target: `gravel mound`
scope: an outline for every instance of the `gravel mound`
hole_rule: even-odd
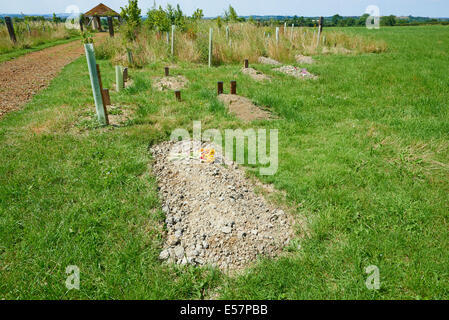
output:
[[[280,62],[270,58],[264,57],[260,57],[259,59],[259,63],[263,64],[279,66],[282,65]]]
[[[271,81],[270,77],[264,74],[263,73],[252,68],[243,68],[242,71],[243,74],[247,74],[248,75],[253,79],[257,81]]]
[[[275,69],[275,71],[281,72],[297,78],[300,79],[315,79],[319,78],[317,76],[312,74],[305,69],[299,69],[293,66],[284,66],[279,68]]]
[[[167,237],[164,248],[160,255],[161,260],[182,265],[211,265],[224,270],[235,270],[244,268],[255,261],[258,256],[274,257],[280,254],[283,247],[288,244],[292,235],[291,221],[285,212],[271,205],[261,196],[253,191],[254,184],[245,178],[245,172],[231,161],[226,160],[219,149],[210,144],[197,142],[182,141],[180,142],[167,142],[154,146],[151,150],[155,160],[153,169],[158,181],[160,196],[163,202],[163,210],[166,215]],[[191,151],[180,152],[189,148],[193,144]]]
[[[184,88],[188,85],[188,80],[183,76],[180,75],[176,76],[172,76],[159,78],[155,78],[153,84],[153,88],[154,88],[160,91],[171,90],[180,90]]]

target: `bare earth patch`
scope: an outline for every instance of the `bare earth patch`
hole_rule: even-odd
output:
[[[76,40],[66,44],[59,45],[42,50],[30,53],[12,60],[4,62],[0,64],[0,118],[8,112],[19,109],[30,100],[37,93],[48,86],[50,82],[61,70],[65,66],[84,54],[84,49],[80,41]],[[102,41],[106,34],[98,34],[94,37],[99,41]]]
[[[255,193],[253,183],[245,178],[245,172],[232,162],[224,159],[220,151],[206,143],[186,141],[179,142],[165,142],[151,149],[154,159],[153,171],[157,178],[164,211],[166,215],[167,237],[160,259],[170,263],[198,265],[212,265],[224,270],[236,270],[244,268],[255,262],[258,256],[275,257],[281,253],[283,248],[288,245],[293,235],[292,227],[293,221],[285,212],[267,202],[264,197]],[[201,159],[205,153],[210,154],[213,149],[215,153],[214,159],[207,156]]]
[[[269,65],[273,65],[278,66],[283,65],[280,62],[270,58],[264,57],[260,57],[259,59],[259,63]]]
[[[242,71],[242,73],[249,75],[251,78],[257,81],[271,81],[270,77],[264,74],[263,73],[252,68],[243,68]]]
[[[160,91],[171,90],[180,90],[184,88],[188,85],[188,80],[184,76],[178,75],[179,76],[160,77],[154,78],[153,81],[153,88],[154,88]]]
[[[298,54],[295,58],[298,63],[303,64],[313,64],[315,62],[313,58],[309,56],[304,56],[300,54]]]
[[[273,70],[280,72],[281,72],[299,79],[315,79],[319,78],[317,76],[312,74],[305,69],[300,69],[296,67],[292,66],[284,66]]]
[[[251,100],[242,96],[226,94],[222,94],[218,96],[218,99],[226,105],[231,113],[235,114],[239,118],[245,121],[250,121],[267,119],[271,119],[271,113],[267,111],[263,110],[257,106],[253,104]]]

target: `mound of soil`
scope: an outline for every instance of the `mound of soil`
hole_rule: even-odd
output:
[[[319,78],[317,76],[312,74],[305,69],[299,69],[293,66],[283,66],[283,67],[275,69],[275,71],[281,72],[292,76],[299,79],[315,79]]]
[[[153,169],[158,181],[160,196],[163,202],[163,210],[166,214],[167,240],[159,258],[170,263],[198,265],[211,265],[224,270],[235,270],[243,268],[254,262],[258,256],[274,257],[280,254],[282,250],[289,242],[293,234],[291,226],[292,221],[285,212],[271,205],[261,196],[253,191],[254,183],[245,178],[245,172],[230,161],[226,160],[227,166],[223,166],[221,152],[212,145],[200,142],[182,141],[180,142],[165,142],[150,149],[155,159]],[[215,150],[215,159],[208,156],[201,158],[206,150],[209,155],[211,150]]]
[[[264,74],[263,73],[252,68],[243,68],[242,71],[242,73],[249,75],[251,78],[257,81],[271,81],[270,77]]]
[[[154,88],[160,91],[170,90],[174,90],[174,91],[183,89],[184,88],[188,85],[188,79],[183,76],[180,75],[176,76],[172,76],[159,78],[154,78],[153,84],[153,88]]]
[[[264,57],[260,57],[259,59],[259,63],[269,65],[273,65],[278,66],[283,65],[280,62],[270,58]]]
[[[217,97],[221,101],[227,106],[230,112],[234,114],[239,118],[245,121],[250,121],[267,119],[271,119],[271,113],[260,108],[252,103],[252,101],[247,98],[241,96],[235,95],[226,94],[222,94]]]
[[[313,58],[309,56],[304,56],[300,54],[298,54],[295,58],[298,63],[303,64],[313,64],[315,62]]]

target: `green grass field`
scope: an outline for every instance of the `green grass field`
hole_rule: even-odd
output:
[[[98,128],[90,121],[80,121],[94,107],[85,57],[70,65],[22,110],[7,115],[0,122],[0,299],[376,299],[449,299],[449,123],[448,100],[449,27],[428,27],[385,28],[375,31],[358,28],[341,30],[386,40],[389,51],[379,54],[317,56],[318,63],[308,67],[320,80],[304,82],[272,72],[268,66],[254,65],[260,70],[275,77],[271,84],[258,83],[239,73],[241,66],[226,66],[210,69],[203,66],[181,63],[172,73],[185,75],[191,84],[183,93],[184,102],[176,103],[173,93],[160,93],[151,88],[152,77],[163,73],[163,62],[138,70],[130,70],[135,85],[121,93],[112,93],[112,102],[136,108],[133,119],[121,128]],[[298,232],[301,249],[276,260],[261,260],[243,274],[228,276],[215,270],[162,265],[158,259],[163,240],[163,216],[157,194],[155,181],[149,169],[151,158],[148,147],[169,137],[172,130],[179,127],[191,129],[193,120],[201,120],[204,128],[279,128],[279,172],[273,177],[257,177],[287,194],[285,202],[296,217],[307,220],[307,237]],[[236,76],[238,91],[260,105],[268,105],[279,119],[245,124],[226,112],[216,98],[216,81],[228,82]],[[68,265],[78,265],[81,271],[81,290],[67,291],[65,270]],[[367,290],[365,268],[371,265],[379,266],[381,287],[378,291]],[[107,61],[100,61],[105,87],[113,87],[114,67]]]

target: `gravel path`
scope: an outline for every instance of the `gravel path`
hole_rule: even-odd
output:
[[[0,64],[0,118],[8,112],[19,109],[31,99],[33,95],[49,85],[50,81],[60,72],[62,68],[84,54],[84,49],[79,39],[69,43],[48,48],[40,51],[34,52]]]

